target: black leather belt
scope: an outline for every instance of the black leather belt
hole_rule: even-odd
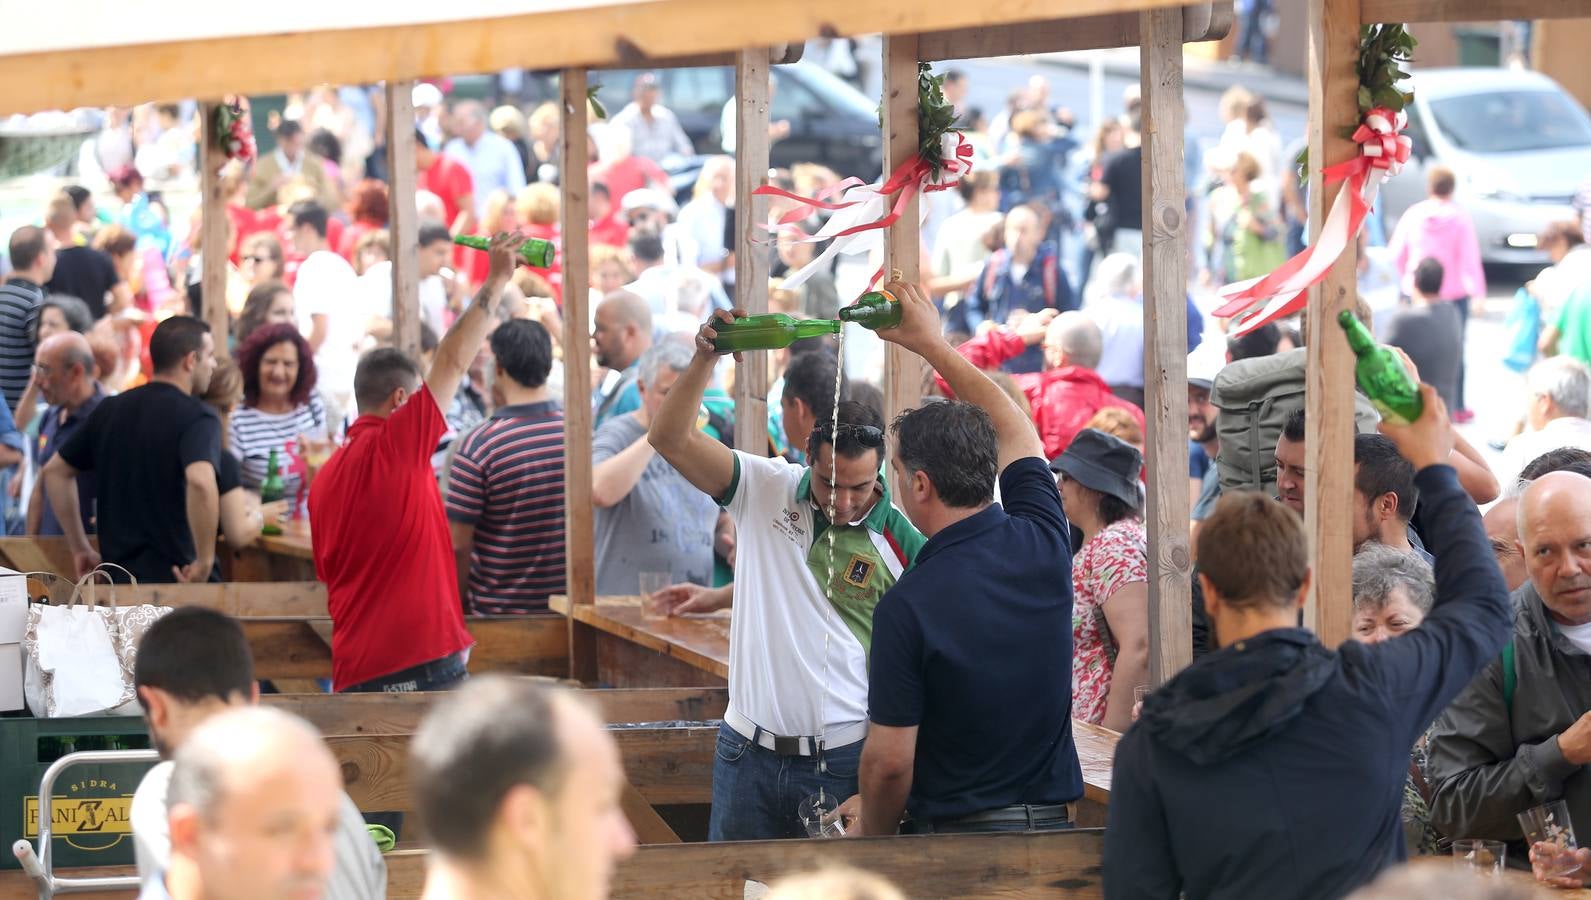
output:
[[[1031,826],[1036,823],[1069,822],[1069,810],[1067,804],[1013,804],[1008,806],[991,809],[950,820],[938,820],[933,824],[940,826],[1016,823],[1025,823]]]

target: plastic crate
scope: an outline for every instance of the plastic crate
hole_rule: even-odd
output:
[[[35,843],[38,836],[38,791],[41,777],[50,764],[70,751],[149,748],[146,726],[140,717],[86,717],[50,719],[0,718],[0,847],[9,848],[18,837]],[[130,816],[132,796],[151,763],[89,764],[70,767],[57,778],[52,801],[52,854],[54,867],[129,865],[135,862]],[[0,853],[0,868],[17,869],[20,864],[10,852]]]

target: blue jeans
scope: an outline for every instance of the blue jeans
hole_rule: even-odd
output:
[[[389,692],[393,693],[450,690],[458,688],[468,679],[467,664],[469,653],[467,649],[442,658],[398,671],[345,688],[343,693],[368,692]]]
[[[858,768],[864,740],[822,754],[825,772],[819,771],[819,757],[783,756],[751,742],[726,724],[721,724],[716,744],[709,829],[709,841],[803,838],[808,836],[796,813],[799,802],[821,790],[842,802],[858,792]]]

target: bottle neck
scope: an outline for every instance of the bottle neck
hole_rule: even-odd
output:
[[[1376,345],[1373,337],[1365,326],[1350,314],[1339,320],[1351,348],[1357,355],[1364,355],[1373,351]]]

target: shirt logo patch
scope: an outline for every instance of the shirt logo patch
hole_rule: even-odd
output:
[[[806,531],[799,523],[801,517],[798,511],[785,508],[772,522],[773,528],[780,534],[797,543],[801,543],[806,535]]]
[[[845,568],[843,577],[846,583],[860,589],[866,589],[869,583],[875,568],[874,562],[860,555],[852,555]]]

